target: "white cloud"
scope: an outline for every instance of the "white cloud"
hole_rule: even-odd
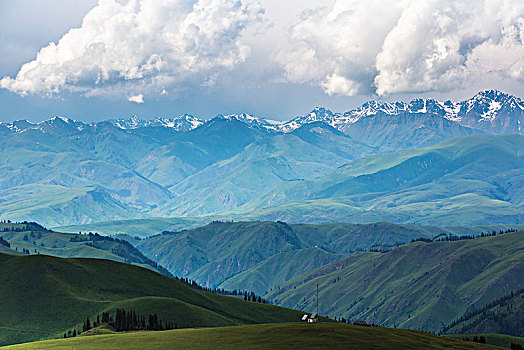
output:
[[[66,91],[79,92],[87,96],[112,95],[126,98],[141,94],[148,98],[163,96],[169,92],[169,98],[177,98],[186,91],[235,89],[239,84],[246,92],[251,87],[266,86],[284,77],[286,82],[316,85],[329,95],[390,94],[407,92],[448,91],[468,86],[490,86],[484,82],[501,81],[524,82],[524,7],[519,0],[296,0],[285,2],[274,0],[99,0],[98,5],[84,17],[81,27],[69,31],[58,41],[42,48],[35,59],[23,65],[15,77],[3,77],[0,86],[20,94],[54,95]],[[269,9],[266,18],[259,1]],[[305,9],[296,20],[299,9]]]
[[[449,0],[445,1],[439,0],[412,1],[408,0],[338,0],[331,6],[305,11],[302,15],[300,21],[290,28],[289,47],[275,55],[277,62],[282,65],[287,81],[299,83],[309,83],[320,86],[327,94],[353,95],[372,92],[381,95],[404,92],[447,91],[457,89],[472,81],[486,79],[497,79],[524,80],[524,8],[520,0],[473,0],[469,1]]]
[[[139,94],[137,95],[136,95],[128,97],[128,101],[133,102],[140,104],[144,102],[144,98],[143,94]]]
[[[99,0],[99,4],[85,16],[81,27],[69,30],[57,43],[51,43],[40,50],[36,59],[23,65],[15,78],[5,77],[0,81],[0,86],[20,94],[39,94],[52,95],[65,90],[82,92],[88,95],[113,94],[128,96],[129,92],[136,91],[161,93],[166,86],[180,87],[189,83],[198,85],[213,78],[217,72],[231,69],[246,59],[250,53],[250,48],[240,40],[245,29],[262,21],[263,11],[257,0],[228,1],[224,0]]]

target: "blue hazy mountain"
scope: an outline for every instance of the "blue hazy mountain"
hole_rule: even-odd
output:
[[[135,117],[87,124],[58,116],[36,124],[24,120],[0,124],[0,147],[3,156],[0,162],[0,217],[16,220],[35,220],[51,226],[120,219],[160,216],[237,215],[254,218],[281,218],[293,221],[345,221],[364,222],[385,220],[418,223],[421,215],[437,220],[449,211],[445,224],[454,223],[475,207],[483,212],[468,223],[508,222],[510,216],[522,220],[522,173],[519,149],[521,136],[497,138],[489,135],[522,133],[524,103],[517,97],[491,90],[479,93],[469,100],[458,102],[416,99],[408,103],[370,101],[355,109],[344,113],[334,113],[321,107],[287,122],[272,121],[246,114],[221,116],[206,121],[186,114],[179,117],[145,120]],[[444,147],[447,151],[431,149],[437,143],[456,137],[460,138]],[[454,206],[459,208],[460,215],[451,214]],[[461,148],[467,150],[465,156],[459,156]],[[500,163],[506,157],[512,161]]]

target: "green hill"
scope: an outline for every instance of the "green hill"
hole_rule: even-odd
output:
[[[73,233],[80,232],[97,232],[103,235],[117,236],[122,235],[144,238],[162,233],[164,231],[178,231],[186,229],[190,229],[205,226],[217,218],[212,217],[174,217],[170,218],[160,217],[144,219],[135,219],[98,222],[87,224],[82,224],[53,227],[56,231]]]
[[[519,337],[524,337],[524,288],[518,291],[505,296],[492,302],[480,309],[469,312],[443,329],[442,332],[463,334],[468,333],[494,333],[511,335]]]
[[[518,344],[524,347],[524,338],[520,337],[511,336],[502,334],[487,334],[448,334],[443,336],[447,338],[462,340],[465,338],[469,338],[470,342],[476,335],[478,339],[478,337],[483,336],[488,344],[505,348],[510,348],[511,344]]]
[[[75,328],[81,329],[86,316],[96,320],[96,315],[104,311],[114,312],[116,308],[134,309],[138,314],[156,313],[160,319],[178,323],[178,327],[195,327],[226,326],[270,322],[287,322],[299,320],[302,314],[296,311],[279,307],[232,298],[195,290],[182,283],[144,268],[101,259],[64,259],[41,255],[19,256],[0,254],[0,300],[2,300],[2,311],[0,315],[0,344],[7,344],[62,337],[65,331]]]
[[[377,327],[366,327],[332,323],[305,324],[301,323],[287,323],[199,329],[188,329],[157,332],[135,332],[122,334],[72,338],[39,342],[6,347],[6,349],[87,349],[163,349],[289,349],[318,348],[343,349],[436,349],[501,349],[494,346],[456,340],[427,333],[408,330]]]
[[[314,291],[319,284],[320,313],[332,316],[340,316],[353,320],[364,320],[370,323],[406,328],[430,330],[436,332],[468,311],[482,306],[510,292],[524,287],[524,231],[495,236],[447,242],[417,242],[401,246],[386,253],[365,253],[347,257],[297,277],[275,288],[265,296],[277,304],[310,311],[315,309]]]
[[[136,247],[148,257],[166,268],[175,275],[192,279],[205,286],[232,289],[252,290],[259,294],[265,293],[278,284],[335,260],[342,256],[367,251],[371,248],[388,249],[420,237],[431,238],[443,234],[477,234],[490,231],[496,227],[452,227],[444,228],[433,226],[397,225],[386,223],[379,223],[363,225],[347,224],[327,224],[323,225],[301,224],[288,224],[281,222],[214,222],[208,225],[194,229],[175,232],[170,232],[139,241]]]
[[[232,290],[239,289],[239,285],[244,290],[253,291],[258,294],[265,294],[273,287],[293,278],[298,275],[302,274],[333,261],[342,257],[341,255],[328,252],[319,248],[304,248],[275,254],[251,268],[235,275],[221,283],[218,287],[227,290]]]
[[[26,251],[30,254],[42,254],[59,257],[68,258],[92,258],[105,259],[133,264],[154,270],[163,274],[169,275],[169,272],[150,259],[145,256],[132,245],[126,241],[96,234],[77,234],[56,232],[47,229],[35,223],[19,224],[8,224],[0,223],[0,237],[9,243],[11,251],[20,252]],[[8,250],[3,253],[11,253]]]

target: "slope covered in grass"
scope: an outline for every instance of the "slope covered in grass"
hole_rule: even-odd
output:
[[[442,330],[447,333],[456,333],[460,334],[471,333],[495,333],[511,335],[519,337],[524,337],[524,288],[514,293],[512,293],[492,302],[481,309],[475,310],[468,313]]]
[[[138,332],[123,334],[81,337],[24,344],[5,348],[14,349],[86,349],[102,348],[107,350],[116,349],[216,349],[302,349],[307,348],[356,349],[498,349],[493,346],[440,337],[432,334],[408,330],[384,328],[380,327],[365,327],[333,323],[319,323],[315,324],[295,323],[284,323],[216,328],[175,330],[159,332]]]
[[[462,340],[464,338],[469,338],[471,341],[476,335],[478,339],[482,335],[485,339],[487,344],[488,344],[505,348],[510,348],[511,344],[519,344],[524,346],[524,337],[519,337],[511,336],[503,334],[485,334],[487,333],[479,334],[471,334],[454,334],[444,335],[444,337],[452,339]]]
[[[81,329],[85,317],[96,319],[96,315],[104,311],[114,312],[116,308],[134,309],[139,314],[156,313],[161,320],[169,320],[181,327],[223,326],[269,322],[288,322],[300,319],[301,313],[293,310],[197,291],[182,283],[144,268],[101,259],[62,259],[43,255],[19,256],[0,254],[0,298],[2,305],[0,316],[0,344],[6,344],[61,337],[64,332],[73,328]]]
[[[105,259],[133,264],[151,269],[169,276],[169,272],[150,259],[145,256],[132,245],[125,241],[108,237],[101,236],[94,234],[80,234],[64,233],[52,231],[45,228],[36,223],[20,224],[6,224],[0,223],[0,236],[11,245],[10,249],[20,252],[27,251],[31,254],[42,254],[59,257],[68,258],[72,257],[79,258],[92,258]]]
[[[524,287],[524,231],[495,236],[449,242],[417,242],[405,245],[385,253],[365,253],[344,258],[291,280],[273,289],[266,297],[277,304],[310,311],[315,309],[314,294],[318,283],[320,292],[319,308],[321,313],[333,316],[342,316],[350,320],[360,319],[381,325],[430,330],[436,332],[469,310],[480,307],[504,295]]]
[[[379,223],[363,225],[347,224],[329,224],[321,225],[299,224],[288,224],[281,222],[214,222],[208,225],[190,230],[166,233],[140,241],[136,247],[148,257],[166,268],[176,276],[188,277],[205,286],[232,289],[252,290],[258,293],[264,293],[280,283],[307,271],[335,260],[341,256],[366,251],[373,247],[388,249],[420,237],[431,238],[443,234],[477,234],[490,231],[496,227],[453,227],[445,228],[433,226],[397,225],[386,223]],[[315,249],[313,255],[307,255],[305,249]]]
[[[329,175],[306,181],[287,182],[276,186],[237,211],[252,219],[271,220],[281,220],[291,222],[370,222],[382,220],[397,223],[413,223],[429,225],[475,225],[489,223],[522,223],[524,219],[524,209],[522,199],[524,156],[519,150],[524,149],[524,137],[519,135],[488,136],[474,135],[447,140],[430,147],[372,156],[360,159],[346,165]]]

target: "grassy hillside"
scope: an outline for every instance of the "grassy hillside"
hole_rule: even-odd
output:
[[[524,210],[522,198],[524,157],[519,150],[524,148],[524,137],[517,135],[489,136],[475,135],[451,139],[429,147],[367,157],[348,164],[329,175],[308,181],[296,181],[278,185],[235,212],[247,214],[250,219],[277,220],[292,222],[360,222],[387,221],[397,223],[413,223],[431,225],[475,225],[489,223],[522,223],[524,219]]]
[[[511,344],[519,344],[524,346],[524,338],[520,337],[511,336],[502,334],[487,334],[456,334],[444,335],[444,337],[452,339],[462,340],[463,338],[467,338],[472,339],[476,336],[478,337],[482,336],[486,339],[486,343],[492,345],[505,348],[510,348]]]
[[[266,222],[214,222],[208,225],[191,230],[164,234],[140,241],[136,247],[147,256],[164,266],[175,275],[190,278],[205,286],[215,287],[238,274],[247,271],[242,278],[231,280],[227,284],[227,288],[253,290],[259,293],[264,293],[274,286],[276,281],[282,281],[306,271],[303,261],[294,259],[287,260],[289,270],[280,264],[284,261],[276,255],[283,253],[291,254],[302,249],[318,247],[323,250],[322,259],[307,260],[306,267],[315,268],[337,259],[337,254],[343,254],[360,249],[367,249],[373,244],[394,244],[398,242],[407,242],[416,237],[437,235],[441,231],[437,228],[422,228],[414,227],[401,235],[402,228],[387,224],[374,225],[375,229],[364,229],[360,226],[348,224],[320,225],[288,225],[284,223]],[[277,275],[265,274],[262,279],[254,283],[261,275],[258,269],[274,271]]]
[[[75,233],[80,232],[97,232],[103,235],[126,235],[135,237],[145,238],[149,236],[160,234],[164,231],[178,231],[186,229],[191,229],[206,225],[216,219],[213,217],[203,217],[199,218],[187,217],[175,217],[171,218],[158,217],[154,218],[121,220],[98,222],[87,224],[82,224],[54,227],[57,231]]]
[[[450,242],[417,242],[405,245],[385,253],[366,253],[347,257],[295,278],[273,289],[266,297],[277,304],[311,311],[315,309],[314,294],[318,283],[320,291],[320,313],[334,316],[341,316],[352,320],[359,319],[388,326],[439,331],[441,327],[459,317],[469,310],[480,307],[510,292],[524,287],[524,231],[495,236]]]
[[[324,123],[313,123],[305,125],[292,133],[263,138],[250,144],[232,157],[215,163],[171,187],[170,190],[179,195],[160,209],[163,216],[197,216],[236,208],[254,199],[277,184],[298,179],[311,179],[328,174],[347,162],[375,152],[375,150],[356,141]]]
[[[282,222],[214,222],[208,225],[190,230],[163,234],[140,241],[136,247],[147,256],[166,268],[175,275],[190,278],[205,286],[232,289],[252,290],[259,294],[264,293],[282,282],[337,259],[341,255],[347,255],[369,250],[371,248],[388,249],[420,237],[431,238],[443,234],[477,234],[490,231],[495,227],[454,227],[444,228],[433,226],[399,225],[380,223],[364,225],[346,224],[328,224],[322,225],[300,224],[286,224]],[[307,249],[311,249],[312,255],[308,256]]]
[[[96,315],[104,311],[113,311],[117,308],[134,309],[138,314],[157,313],[160,319],[175,322],[181,327],[223,326],[269,322],[287,322],[299,320],[302,314],[298,311],[197,291],[175,280],[139,267],[106,260],[94,259],[63,259],[40,255],[26,256],[0,255],[0,300],[2,300],[2,311],[0,315],[0,344],[6,344],[61,337],[64,332],[74,327],[81,328],[86,316],[96,320]]]
[[[342,255],[331,253],[319,248],[304,248],[275,254],[249,269],[237,274],[221,283],[218,287],[227,290],[233,290],[237,289],[241,286],[243,290],[253,291],[258,294],[265,294],[273,287],[293,278],[298,275],[305,273],[316,268],[327,264],[342,257]]]
[[[482,308],[468,313],[443,329],[443,332],[463,334],[464,333],[495,333],[511,335],[520,337],[524,337],[524,288],[514,293],[507,295],[500,299],[494,301]]]
[[[358,142],[325,124],[313,123],[287,134],[268,133],[234,120],[216,118],[194,130],[182,133],[122,130],[108,123],[93,125],[79,125],[56,118],[24,132],[0,134],[0,145],[4,156],[0,162],[0,202],[2,219],[39,221],[49,226],[60,226],[98,221],[173,216],[214,216],[189,220],[187,227],[193,227],[194,221],[204,224],[213,219],[260,220],[319,223],[334,222],[367,223],[381,221],[408,224],[441,225],[480,225],[488,223],[518,224],[524,222],[524,196],[523,155],[517,151],[524,148],[524,136],[516,135],[491,136],[473,135],[450,139],[429,147],[371,156],[381,151]],[[409,137],[437,140],[424,133]],[[445,132],[444,138],[459,134]],[[427,132],[428,127],[414,132]]]
[[[48,230],[41,226],[35,223],[23,224],[6,224],[0,223],[0,236],[10,244],[10,249],[16,252],[22,252],[26,249],[31,254],[42,254],[59,257],[68,258],[72,257],[81,258],[92,258],[105,259],[133,264],[154,270],[169,276],[169,272],[150,259],[145,256],[132,245],[125,241],[92,234],[77,234],[56,232]]]
[[[295,323],[286,324],[271,324],[201,329],[189,329],[158,332],[139,332],[123,334],[72,338],[17,345],[5,349],[91,349],[95,348],[112,349],[210,349],[231,349],[235,348],[250,349],[295,349],[312,348],[349,349],[418,349],[428,348],[435,349],[497,349],[497,347],[447,338],[425,333],[407,330],[376,327],[363,327],[336,323],[332,324],[324,323],[313,324]]]

